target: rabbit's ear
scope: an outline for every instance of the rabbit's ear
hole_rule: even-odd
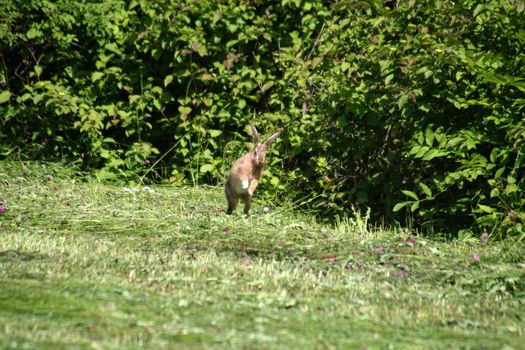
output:
[[[275,133],[266,140],[264,144],[267,146],[269,146],[279,135],[280,137],[281,131],[279,131]]]
[[[253,124],[251,124],[252,131],[252,135],[253,143],[257,145],[258,143],[259,145],[260,138],[258,133],[257,130]]]

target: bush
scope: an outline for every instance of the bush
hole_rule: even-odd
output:
[[[273,148],[262,191],[277,199],[286,196],[328,218],[346,213],[351,206],[372,207],[376,222],[403,222],[428,231],[468,234],[486,230],[497,235],[523,236],[524,204],[523,189],[525,79],[522,56],[525,34],[522,28],[524,5],[519,1],[461,1],[402,1],[398,3],[378,1],[347,1],[331,4],[305,0],[259,1],[237,4],[204,0],[179,2],[159,1],[54,2],[42,1],[7,1],[0,30],[4,72],[0,97],[3,118],[0,139],[2,154],[19,151],[32,157],[64,157],[98,169],[101,179],[116,181],[162,180],[177,184],[221,182],[232,160],[248,147],[247,125],[253,119],[260,130],[269,133],[280,127],[285,131]]]
[[[523,235],[524,201],[519,188],[523,188],[523,138],[524,74],[522,53],[524,48],[523,31],[523,2],[492,1],[484,5],[472,0],[457,4],[450,1],[400,2],[396,9],[390,10],[379,4],[368,6],[361,2],[335,7],[316,54],[311,60],[309,77],[311,96],[309,113],[316,114],[323,122],[324,128],[316,133],[320,139],[337,141],[326,145],[327,152],[319,152],[311,158],[309,169],[316,169],[317,187],[311,191],[324,194],[317,199],[319,205],[332,206],[331,211],[338,211],[355,203],[371,206],[388,220],[395,219],[392,214],[404,211],[418,228],[464,233],[485,230],[502,235]]]

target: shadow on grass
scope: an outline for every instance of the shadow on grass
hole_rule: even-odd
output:
[[[0,262],[8,262],[25,261],[40,260],[44,260],[49,259],[47,255],[34,252],[27,252],[16,250],[5,250],[0,252]]]

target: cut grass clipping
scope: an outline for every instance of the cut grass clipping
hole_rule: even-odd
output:
[[[180,349],[335,348],[408,348],[521,349],[525,333],[525,264],[523,243],[507,241],[494,242],[488,236],[465,241],[443,241],[427,239],[401,231],[368,230],[364,217],[353,215],[330,226],[318,224],[312,218],[285,208],[274,208],[256,197],[252,217],[228,216],[221,211],[225,204],[222,188],[209,187],[181,188],[162,186],[131,188],[106,186],[59,164],[10,162],[0,163],[0,348],[129,348]]]

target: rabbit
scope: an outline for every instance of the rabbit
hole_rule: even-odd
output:
[[[270,136],[265,142],[261,144],[259,135],[253,123],[251,126],[254,146],[253,150],[234,162],[228,179],[225,186],[225,193],[228,204],[227,214],[231,215],[235,209],[240,199],[245,204],[244,209],[244,215],[248,217],[253,194],[261,179],[265,160],[265,156],[268,146],[282,133],[279,131]]]

